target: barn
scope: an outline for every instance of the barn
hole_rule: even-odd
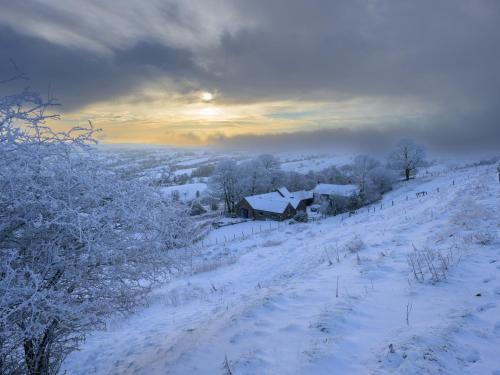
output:
[[[313,198],[312,192],[305,191],[289,192],[287,188],[283,187],[273,192],[245,197],[236,205],[236,212],[238,216],[245,218],[251,218],[259,220],[264,220],[268,219],[277,220],[284,220],[293,217],[299,211],[305,211],[307,206],[312,204]]]
[[[277,192],[269,193],[245,197],[236,205],[236,212],[238,216],[245,218],[251,218],[259,220],[264,220],[268,219],[277,220],[284,220],[292,217],[296,214],[296,210],[289,201],[285,199]]]

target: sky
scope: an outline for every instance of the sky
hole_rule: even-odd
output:
[[[117,1],[79,0],[0,0],[0,79],[12,75],[11,59],[31,79],[23,83],[43,92],[49,92],[60,101],[61,120],[51,126],[63,128],[91,121],[103,130],[99,138],[106,143],[143,143],[194,146],[216,145],[236,148],[326,146],[336,143],[385,143],[403,137],[415,138],[432,145],[455,148],[500,149],[500,1],[492,0],[313,0],[233,0],[123,0]]]

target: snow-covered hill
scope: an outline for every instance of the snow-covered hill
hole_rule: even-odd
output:
[[[354,216],[335,217],[308,224],[284,225],[223,244],[204,247],[193,252],[192,275],[178,278],[152,296],[150,305],[128,318],[111,321],[109,331],[95,333],[84,344],[81,351],[71,354],[61,369],[71,374],[225,374],[229,370],[234,374],[435,374],[500,374],[498,358],[500,343],[500,184],[491,165],[450,171],[438,177],[422,177],[401,186],[385,196],[383,202],[361,210]],[[418,282],[408,261],[408,254],[433,255],[435,275],[426,266],[418,277],[424,277],[424,282]],[[426,191],[427,195],[416,198],[416,192]]]

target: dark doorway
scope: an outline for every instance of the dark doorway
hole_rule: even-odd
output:
[[[248,209],[244,208],[240,208],[240,217],[247,218],[248,218],[249,214],[249,213]]]

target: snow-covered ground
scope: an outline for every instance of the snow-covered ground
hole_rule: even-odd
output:
[[[204,192],[207,188],[207,183],[190,183],[192,184],[177,185],[165,187],[160,188],[160,190],[166,197],[170,197],[174,191],[178,191],[180,200],[191,200],[196,198],[197,192],[200,194]]]
[[[288,156],[288,157],[283,156],[279,159],[282,160],[281,169],[288,171],[293,171],[301,173],[306,173],[310,171],[319,171],[333,165],[340,166],[348,164],[352,162],[355,156],[348,154],[343,155],[299,155],[292,157]]]
[[[225,374],[224,361],[234,374],[500,374],[500,245],[498,233],[500,228],[500,185],[492,166],[482,166],[422,177],[402,185],[384,197],[383,202],[361,210],[354,216],[338,216],[307,224],[282,225],[262,231],[248,229],[261,223],[244,223],[218,229],[219,234],[227,231],[247,233],[242,238],[195,249],[192,275],[177,278],[153,294],[150,304],[130,317],[111,322],[108,331],[92,334],[78,352],[72,353],[62,366],[61,373],[82,374]],[[441,282],[417,282],[408,263],[408,255],[415,252],[414,248],[441,251],[449,261],[449,271]],[[429,193],[417,199],[415,192]]]

